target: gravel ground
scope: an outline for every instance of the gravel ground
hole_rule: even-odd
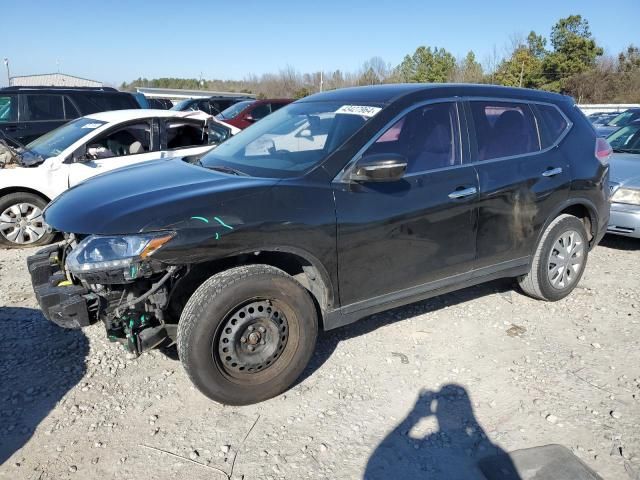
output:
[[[137,359],[129,358],[119,345],[109,343],[100,324],[79,332],[60,329],[44,320],[37,309],[25,267],[28,251],[0,251],[0,479],[116,478],[120,479],[235,479],[480,478],[473,466],[476,459],[499,450],[507,451],[553,443],[563,444],[606,479],[640,479],[640,241],[609,237],[591,254],[585,276],[571,297],[556,303],[542,303],[521,295],[507,280],[474,287],[372,317],[357,324],[322,335],[312,364],[295,388],[272,400],[248,407],[225,407],[209,401],[190,385],[173,349],[149,352]]]

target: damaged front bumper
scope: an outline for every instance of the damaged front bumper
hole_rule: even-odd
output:
[[[88,283],[86,279],[80,280],[65,269],[65,261],[71,248],[68,244],[48,246],[27,259],[28,268],[36,298],[43,313],[46,318],[61,327],[71,329],[87,327],[99,321],[103,321],[109,340],[122,342],[129,352],[138,354],[155,347],[167,339],[174,339],[175,325],[165,325],[163,309],[166,307],[168,295],[167,281],[175,269],[169,268],[160,281],[154,282],[153,277],[140,279],[122,283],[123,279],[112,272],[96,272],[87,276],[94,280],[98,278],[105,283]]]
[[[61,245],[54,245],[44,249],[29,257],[27,263],[33,287],[37,300],[44,315],[47,319],[64,328],[76,329],[88,326],[98,321],[98,315],[100,304],[99,296],[91,292],[83,285],[76,285],[68,280],[62,264],[63,253]]]

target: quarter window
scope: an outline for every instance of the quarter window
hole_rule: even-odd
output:
[[[541,138],[542,148],[547,148],[556,143],[563,134],[567,128],[568,124],[564,116],[559,112],[557,108],[549,105],[536,104],[535,106]]]
[[[415,173],[457,165],[460,161],[457,109],[455,103],[438,103],[417,108],[396,122],[381,135],[367,150],[364,155],[387,153],[401,154],[407,158],[407,173]]]
[[[532,112],[528,104],[511,102],[477,101],[472,101],[470,105],[475,128],[478,152],[478,160],[488,160],[537,152],[541,150],[538,133]]]
[[[33,121],[64,120],[63,97],[59,95],[45,95],[25,95],[25,105],[24,110],[25,116],[24,120]]]

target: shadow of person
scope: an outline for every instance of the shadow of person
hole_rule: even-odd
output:
[[[46,320],[39,310],[19,307],[0,307],[0,466],[29,440],[40,423],[66,393],[83,378],[86,369],[84,361],[89,349],[87,337],[79,330],[69,330],[63,329]]]
[[[449,383],[436,392],[430,391],[421,391],[410,414],[379,444],[369,459],[364,476],[365,480],[389,479],[460,480],[487,480],[478,467],[478,461],[483,458],[498,455],[504,456],[506,460],[501,466],[500,476],[490,480],[521,480],[515,468],[508,460],[508,455],[489,440],[486,434],[475,418],[468,394],[462,386]]]

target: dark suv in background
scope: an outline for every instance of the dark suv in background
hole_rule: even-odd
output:
[[[102,320],[108,336],[138,354],[165,341],[176,341],[181,362],[195,385],[208,397],[227,404],[248,404],[275,396],[293,385],[313,354],[318,330],[340,327],[380,311],[497,278],[513,277],[527,295],[546,301],[561,300],[575,288],[584,272],[589,252],[605,234],[609,217],[608,160],[611,150],[568,96],[530,90],[478,85],[405,84],[342,89],[313,95],[283,107],[199,158],[150,162],[92,178],[56,198],[45,211],[46,223],[67,234],[65,243],[47,248],[27,260],[36,296],[46,317],[61,326],[77,329]]]
[[[0,131],[7,134],[9,138],[0,135],[4,139],[10,141],[14,146],[18,146],[12,139],[16,140],[24,145],[70,120],[93,113],[105,111],[140,108],[136,100],[129,94],[107,87],[94,88],[86,87],[69,88],[65,87],[5,87],[0,90]]]

